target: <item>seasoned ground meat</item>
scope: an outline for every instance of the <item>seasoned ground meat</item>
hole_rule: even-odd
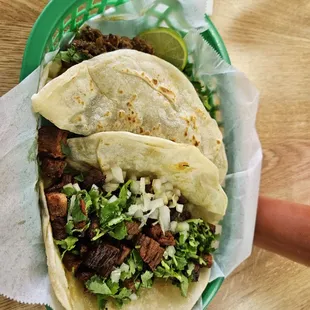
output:
[[[74,223],[74,227],[77,229],[79,229],[79,230],[84,228],[87,224],[87,222],[85,221],[80,221],[82,222]]]
[[[141,234],[138,239],[137,241],[137,245],[140,245],[139,252],[140,255],[144,262],[148,264],[150,268],[154,271],[157,266],[160,262],[163,256],[164,250],[164,249],[160,247],[159,243],[143,234]]]
[[[61,193],[57,193],[51,192],[53,193],[47,193],[46,196],[49,213],[52,221],[57,217],[63,217],[67,215],[68,208],[67,203],[67,198],[65,194]]]
[[[206,266],[207,268],[211,268],[213,263],[213,258],[211,254],[204,254],[202,257],[205,262],[206,262]]]
[[[100,226],[99,220],[96,216],[92,216],[90,225],[88,230],[87,231],[87,235],[89,238],[90,239],[94,238],[96,235],[96,228],[97,230]]]
[[[189,219],[191,219],[191,217],[192,217],[190,212],[185,210],[181,213],[180,214],[178,218],[179,221],[185,221]]]
[[[161,246],[175,246],[176,242],[171,232],[168,231],[164,234],[159,224],[155,224],[157,225],[152,226],[147,229],[147,234],[152,238],[158,242]]]
[[[44,158],[42,161],[41,170],[42,168],[42,173],[46,176],[52,178],[59,178],[62,176],[65,166],[66,168],[66,163],[64,160],[60,160],[48,158]]]
[[[78,268],[82,262],[82,261],[78,256],[73,254],[69,252],[66,252],[64,255],[63,260],[62,260],[64,265],[68,271],[73,272],[75,272]]]
[[[51,223],[53,234],[53,238],[57,240],[62,240],[66,238],[67,237],[66,228],[66,218],[64,217],[56,217]]]
[[[132,222],[125,222],[126,227],[127,229],[127,233],[129,237],[132,237],[139,234],[140,232],[140,227],[139,229],[140,223],[135,221],[134,221]]]
[[[86,244],[80,244],[78,248],[79,248],[80,254],[82,257],[88,252],[89,248]]]
[[[113,246],[108,244],[100,244],[100,245],[92,249],[88,252],[84,261],[83,262],[85,266],[98,272],[101,276],[106,277],[108,277],[112,271],[114,266],[116,265],[120,252],[120,250]]]
[[[121,245],[120,248],[121,251],[117,262],[117,265],[121,265],[128,256],[130,254],[131,250],[130,248],[124,245]]]
[[[53,185],[44,191],[47,193],[50,192],[60,192],[62,190],[63,186],[67,184],[72,183],[73,176],[72,178],[72,176],[68,174],[64,174],[61,179],[60,183]]]
[[[38,140],[38,152],[40,157],[42,158],[48,156],[48,157],[57,158],[64,158],[65,156],[62,151],[62,144],[66,144],[68,132],[66,131],[61,130],[56,127],[55,127],[44,126],[39,129]]]
[[[69,48],[73,48],[78,55],[80,55],[73,60],[72,58],[72,63],[67,63],[63,62],[63,66],[67,68],[73,65],[84,60],[97,56],[103,53],[108,52],[114,51],[120,49],[132,49],[140,51],[146,53],[153,54],[154,52],[152,47],[142,39],[138,37],[131,39],[127,37],[123,36],[123,37],[116,35],[111,34],[107,35],[103,35],[99,30],[91,28],[88,26],[84,26],[80,31],[76,37],[68,47]]]
[[[82,187],[88,190],[92,187],[93,183],[94,184],[100,187],[104,184],[105,178],[105,177],[101,171],[97,169],[91,169],[85,177],[83,182],[82,183]]]
[[[200,266],[197,264],[196,263],[194,270],[192,272],[192,280],[193,282],[197,282],[199,280],[200,270]]]

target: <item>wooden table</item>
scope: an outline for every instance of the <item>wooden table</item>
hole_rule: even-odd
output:
[[[303,203],[310,204],[310,35],[310,2],[306,0],[275,0],[271,1],[261,0],[216,0],[213,21],[222,35],[230,54],[232,63],[246,74],[251,79],[261,92],[261,101],[257,122],[257,126],[264,152],[264,158],[261,188],[262,194]],[[213,310],[231,309],[236,310],[293,310],[310,309],[310,269],[255,247],[252,256],[231,274],[225,282],[209,308]],[[0,32],[1,42],[0,75],[1,79],[0,90],[1,95],[17,84],[23,51],[28,35],[34,22],[48,0],[0,0],[1,13]],[[22,305],[0,297],[0,309],[43,309],[43,307]]]

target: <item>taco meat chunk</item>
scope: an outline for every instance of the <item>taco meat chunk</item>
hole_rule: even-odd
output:
[[[135,293],[136,291],[135,283],[133,279],[125,279],[123,283],[125,287]]]
[[[47,157],[58,158],[64,158],[65,156],[62,151],[62,145],[65,145],[67,141],[67,137],[68,133],[67,131],[61,130],[55,127],[45,126],[44,126],[39,129],[38,140],[38,150],[39,156],[44,157],[49,156]]]
[[[73,177],[69,174],[64,174],[62,177],[61,182],[53,185],[45,190],[46,193],[51,192],[60,192],[62,190],[63,186],[68,185],[66,184],[72,183],[73,179]]]
[[[100,187],[104,184],[105,178],[105,177],[101,171],[97,169],[91,169],[85,177],[83,182],[82,185],[85,189],[89,190],[92,186],[94,184]]]
[[[82,262],[82,260],[77,256],[71,253],[67,252],[64,255],[63,259],[63,263],[67,270],[71,272],[75,272],[79,267]]]
[[[48,177],[53,178],[59,178],[61,177],[66,166],[66,162],[63,160],[53,159],[49,158],[45,158],[42,160],[42,164],[41,166],[43,174]]]
[[[192,281],[194,282],[198,282],[200,273],[200,265],[196,264],[193,271],[192,272]]]
[[[85,260],[83,262],[85,266],[89,268],[97,271],[100,275],[104,277],[108,277],[112,271],[118,260],[120,252],[120,250],[113,246],[108,244],[100,244],[100,245],[90,250],[87,255]]]
[[[63,217],[67,215],[68,208],[66,195],[62,193],[58,193],[52,192],[46,194],[47,203],[49,211],[50,216],[52,221],[57,217]]]
[[[206,262],[206,266],[207,268],[211,268],[213,263],[213,258],[211,254],[206,254],[202,255],[203,260]]]
[[[141,234],[138,239],[137,244],[138,245],[140,245],[139,251],[140,255],[144,262],[148,264],[150,268],[154,271],[157,266],[161,261],[163,254],[165,250],[161,247],[159,243],[153,239],[143,234]]]
[[[130,248],[124,245],[121,245],[120,250],[121,248],[121,250],[117,263],[117,265],[121,265],[128,256],[130,254],[131,250]]]
[[[139,229],[140,224],[139,222],[133,221],[131,222],[127,222],[125,223],[127,231],[127,233],[130,239],[131,238],[134,236],[139,234],[140,232],[140,227]]]
[[[147,234],[152,238],[158,242],[161,246],[175,246],[176,242],[171,232],[168,231],[164,234],[159,224],[155,224],[157,225],[152,226],[147,230]]]
[[[95,275],[95,272],[93,271],[88,270],[82,266],[81,265],[81,269],[80,267],[75,274],[75,277],[78,279],[83,282],[87,282],[91,277]],[[87,270],[84,270],[85,269]]]
[[[54,239],[58,240],[62,240],[66,238],[67,236],[66,227],[66,223],[67,221],[65,217],[56,217],[51,223],[53,234]]]
[[[87,231],[87,235],[89,239],[91,239],[95,237],[96,235],[96,229],[99,229],[100,225],[98,217],[94,216],[92,216],[90,225],[88,230]]]

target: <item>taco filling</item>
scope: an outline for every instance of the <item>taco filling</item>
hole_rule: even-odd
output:
[[[140,288],[151,288],[156,278],[162,278],[179,287],[182,296],[186,296],[189,284],[198,281],[201,268],[210,268],[212,264],[212,254],[217,244],[216,226],[205,222],[201,219],[192,217],[188,200],[183,196],[181,191],[164,177],[157,177],[153,175],[136,176],[116,166],[103,173],[100,169],[93,168],[83,173],[69,166],[65,160],[67,133],[55,127],[42,127],[39,131],[39,154],[41,161],[42,174],[47,185],[45,192],[54,241],[58,247],[65,269],[84,285],[85,290],[97,296],[99,308],[103,309],[107,301],[111,300],[119,306],[138,298]]]

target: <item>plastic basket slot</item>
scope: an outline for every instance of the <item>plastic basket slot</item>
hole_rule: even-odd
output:
[[[89,16],[92,17],[98,14],[99,8],[97,7],[92,8],[89,12]]]
[[[79,27],[81,26],[86,19],[86,17],[84,13],[76,17],[75,22],[76,26]]]
[[[82,4],[77,8],[77,14],[78,16],[80,12],[81,12],[85,13],[86,5],[87,7],[86,3],[86,2]]]

